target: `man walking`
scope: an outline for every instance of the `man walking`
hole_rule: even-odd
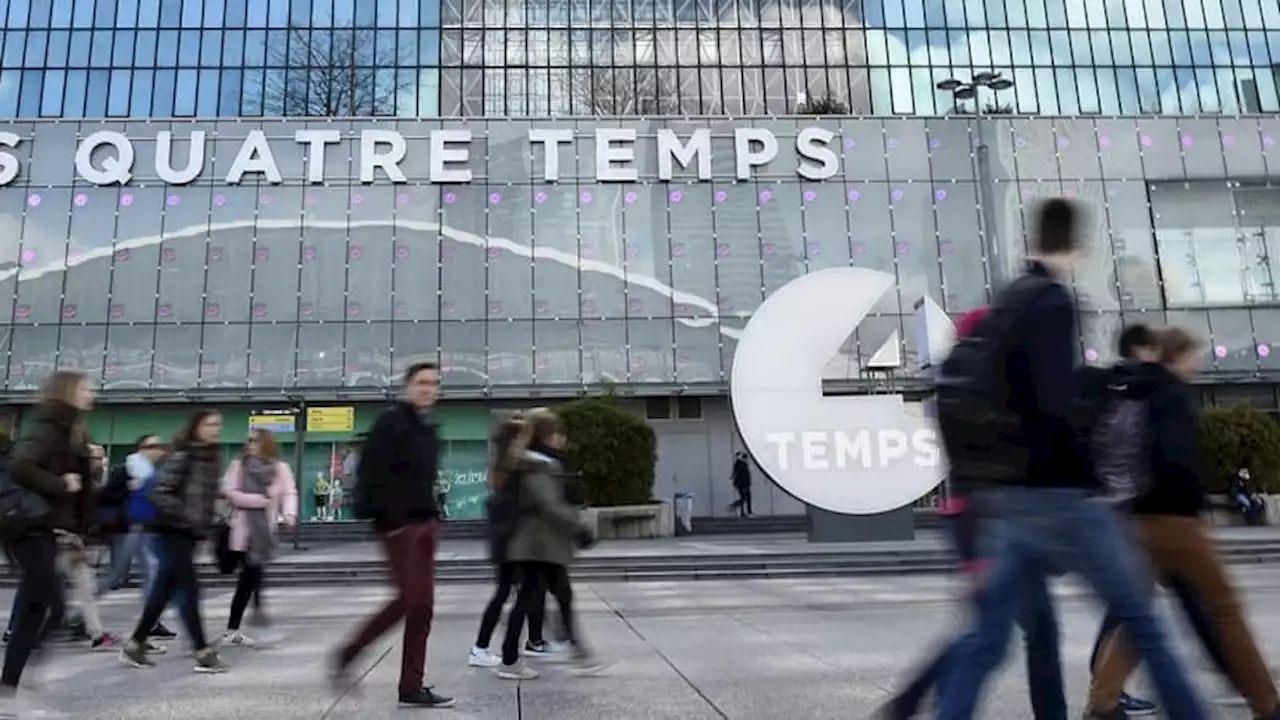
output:
[[[731,471],[731,477],[734,489],[738,497],[730,506],[730,511],[736,510],[741,518],[753,515],[751,492],[751,477],[746,452],[737,452]]]
[[[436,364],[422,361],[409,367],[404,376],[403,398],[377,419],[361,452],[354,495],[354,510],[358,518],[371,520],[379,537],[396,586],[397,596],[365,623],[349,642],[337,650],[331,664],[334,682],[345,685],[350,667],[360,653],[403,620],[405,624],[398,698],[401,706],[443,708],[453,706],[454,699],[437,694],[430,686],[423,686],[429,633],[433,615],[436,554],[439,531],[439,509],[435,495],[438,470],[439,444],[437,423],[432,411],[439,395],[439,372]]]

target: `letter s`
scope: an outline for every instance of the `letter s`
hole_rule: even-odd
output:
[[[935,467],[939,464],[940,452],[937,442],[936,430],[926,428],[915,431],[912,437],[912,445],[916,452],[915,464],[919,467]]]
[[[20,170],[20,163],[17,157],[10,152],[0,151],[0,186],[7,186],[16,178]],[[22,139],[19,135],[8,132],[0,132],[0,147],[15,148],[20,144]]]

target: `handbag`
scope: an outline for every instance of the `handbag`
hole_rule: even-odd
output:
[[[230,549],[230,525],[226,522],[222,522],[214,527],[214,554],[219,572],[224,575],[231,575],[237,570],[243,555]]]
[[[38,493],[14,482],[7,466],[7,457],[0,469],[0,536],[6,539],[14,539],[32,531],[50,527],[50,517],[52,510],[48,501]]]

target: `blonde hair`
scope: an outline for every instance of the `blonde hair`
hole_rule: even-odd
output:
[[[1202,340],[1190,332],[1180,327],[1168,327],[1157,331],[1160,350],[1160,362],[1165,363],[1174,362],[1199,351],[1203,346]]]

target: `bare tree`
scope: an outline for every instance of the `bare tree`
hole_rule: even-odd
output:
[[[646,115],[680,115],[680,106],[676,87],[663,87],[654,68],[622,69],[580,68],[573,71],[571,76],[574,113],[607,116]]]
[[[810,100],[801,105],[797,114],[806,115],[848,115],[848,106],[837,98],[830,94],[824,96]]]
[[[397,69],[417,64],[409,48],[378,45],[379,35],[373,28],[353,28],[349,26],[330,29],[289,28],[287,45],[270,48],[272,64],[284,67],[284,72],[268,72],[264,88],[264,109],[268,115],[319,117],[383,115],[395,115],[398,96],[416,86],[416,74]]]

